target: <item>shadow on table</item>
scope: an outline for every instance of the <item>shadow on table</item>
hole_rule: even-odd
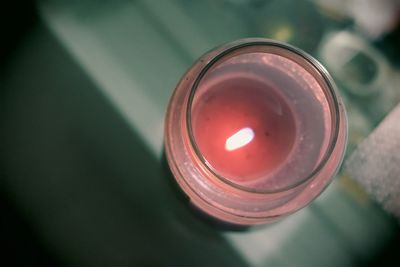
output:
[[[1,92],[0,135],[2,142],[0,150],[2,175],[1,187],[26,223],[25,227],[33,231],[45,250],[59,261],[66,264],[115,266],[120,265],[153,266],[244,266],[243,262],[216,230],[197,220],[168,184],[168,176],[157,158],[153,156],[134,131],[130,129],[92,82],[88,79],[71,58],[40,22],[27,35],[23,44],[13,56],[0,76]],[[9,232],[17,231],[12,224]]]

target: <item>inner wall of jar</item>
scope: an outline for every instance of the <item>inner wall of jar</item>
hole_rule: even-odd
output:
[[[191,105],[191,127],[195,146],[203,161],[216,176],[224,181],[251,191],[275,191],[297,185],[306,179],[318,166],[325,155],[331,139],[332,123],[330,107],[323,89],[314,77],[303,67],[289,58],[275,54],[260,52],[243,52],[220,59],[203,76],[196,89]]]

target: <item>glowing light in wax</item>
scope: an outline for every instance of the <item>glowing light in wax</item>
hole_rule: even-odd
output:
[[[225,149],[228,151],[232,151],[240,148],[248,144],[253,140],[255,135],[253,130],[251,128],[247,127],[242,129],[235,133],[227,139],[225,145]]]

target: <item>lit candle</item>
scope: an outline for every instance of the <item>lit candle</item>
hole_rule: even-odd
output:
[[[225,222],[241,225],[250,225],[269,222],[292,213],[305,206],[318,195],[332,179],[341,162],[345,149],[347,127],[345,112],[332,80],[326,70],[307,54],[290,46],[265,39],[244,39],[218,48],[206,54],[189,69],[179,83],[170,101],[166,119],[165,145],[167,159],[176,180],[194,205],[209,215]]]

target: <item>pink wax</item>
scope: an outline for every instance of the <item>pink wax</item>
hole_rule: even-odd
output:
[[[200,152],[215,171],[222,176],[236,182],[247,182],[266,175],[272,172],[285,162],[292,149],[296,134],[296,125],[292,110],[283,97],[279,94],[278,89],[260,80],[237,76],[225,79],[221,79],[207,88],[203,88],[204,93],[197,99],[192,112],[192,121],[193,133]]]

